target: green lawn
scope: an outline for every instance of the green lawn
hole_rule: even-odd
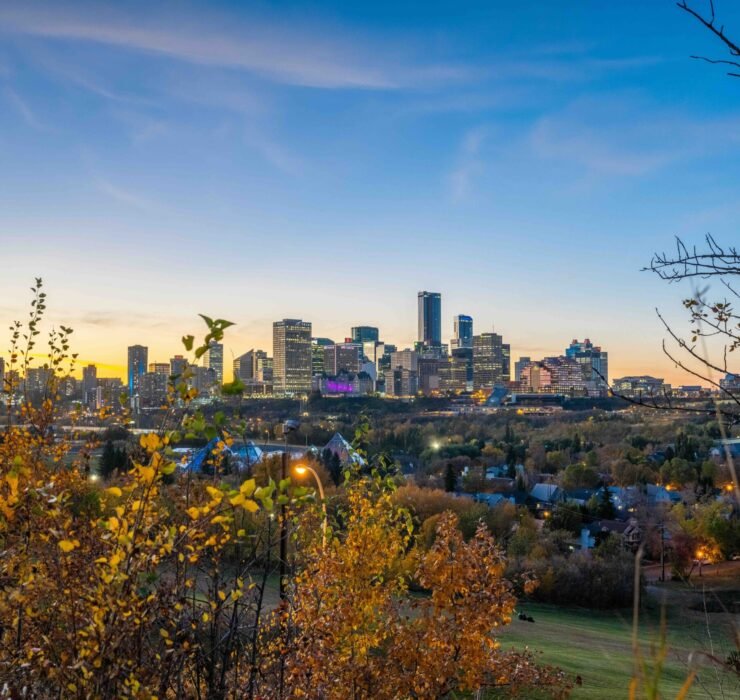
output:
[[[535,624],[515,619],[501,636],[502,646],[536,651],[542,662],[558,666],[573,676],[580,675],[583,685],[574,689],[573,698],[600,700],[626,698],[633,667],[630,612],[599,612],[587,610],[561,608],[545,605],[526,604],[520,607],[535,619]],[[667,637],[669,649],[660,685],[661,698],[674,698],[687,675],[687,658],[692,651],[709,649],[705,620],[701,614],[674,610],[668,614]],[[737,697],[738,686],[724,685],[724,696],[718,692],[719,686],[714,670],[706,666],[699,670],[700,677],[689,694],[689,698]],[[728,614],[711,615],[711,630],[716,655],[725,658],[731,647],[731,620]],[[650,647],[660,640],[659,615],[649,613],[642,616],[640,634],[644,654],[650,655]]]

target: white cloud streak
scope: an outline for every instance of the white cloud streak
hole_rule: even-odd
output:
[[[387,51],[361,49],[358,45],[332,37],[256,22],[240,26],[234,21],[219,26],[191,16],[185,24],[178,16],[147,17],[146,21],[124,14],[110,6],[25,2],[0,7],[0,25],[7,32],[52,39],[91,42],[132,51],[158,54],[194,64],[243,70],[280,83],[325,89],[394,89],[432,82],[458,80],[466,71],[456,66],[391,65],[379,57],[387,55]]]
[[[4,92],[7,100],[28,126],[39,131],[48,131],[47,127],[36,115],[34,111],[24,99],[15,91],[11,87],[6,87]]]

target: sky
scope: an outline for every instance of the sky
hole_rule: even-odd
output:
[[[225,339],[225,362],[255,346],[271,351],[273,320],[298,317],[312,322],[314,335],[342,340],[354,325],[377,325],[384,340],[405,347],[415,340],[417,291],[442,292],[443,338],[451,337],[454,314],[471,314],[477,333],[495,329],[512,345],[512,357],[560,354],[573,338],[587,337],[610,352],[610,375],[653,374],[677,383],[694,383],[661,353],[664,333],[655,308],[680,327],[687,327],[680,300],[692,290],[662,282],[643,269],[655,251],[671,250],[676,235],[698,244],[708,232],[724,243],[737,243],[740,172],[740,80],[729,79],[721,67],[689,59],[691,53],[723,57],[721,48],[671,0],[567,3],[548,0],[461,2],[125,2],[0,2],[0,329],[26,314],[34,276],[45,279],[49,323],[71,325],[81,362],[97,362],[100,376],[123,374],[128,344],[147,344],[150,361],[164,361],[181,350],[179,337],[202,330],[198,312],[234,321]],[[740,32],[740,6],[725,0],[714,2],[725,25]]]

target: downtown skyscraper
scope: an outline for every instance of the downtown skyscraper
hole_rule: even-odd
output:
[[[471,316],[461,314],[454,317],[453,322],[454,337],[451,343],[452,348],[473,348],[473,320]]]
[[[127,375],[129,396],[133,406],[134,398],[140,395],[141,389],[141,384],[143,376],[147,371],[148,363],[148,350],[147,346],[136,345],[128,347],[128,370]]]
[[[510,379],[510,345],[503,343],[502,336],[496,333],[484,333],[473,337],[473,384],[475,390],[492,390],[498,384],[507,383]]]
[[[204,367],[205,367],[214,371],[216,380],[219,385],[223,384],[224,377],[223,370],[223,344],[215,341],[211,341],[206,352],[203,357]]]
[[[427,347],[437,347],[441,346],[441,294],[436,292],[418,291],[418,342]]]
[[[293,319],[285,319],[273,323],[273,371],[274,393],[278,395],[290,395],[310,392],[311,388],[312,364],[312,349],[311,345],[312,329],[311,323]]]

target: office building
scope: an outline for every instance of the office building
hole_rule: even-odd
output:
[[[736,395],[740,390],[740,374],[731,373],[727,373],[724,377],[719,380],[719,385],[722,393],[727,392]]]
[[[661,398],[671,395],[671,386],[665,383],[663,378],[658,378],[647,375],[640,376],[628,376],[614,379],[612,387],[614,394],[631,398]]]
[[[273,380],[275,393],[281,395],[290,395],[310,392],[311,388],[312,364],[312,348],[311,323],[293,319],[284,319],[273,324]]]
[[[418,294],[418,333],[417,340],[425,346],[441,346],[441,293],[421,291]]]
[[[213,368],[195,365],[190,367],[192,374],[187,383],[197,390],[201,398],[214,393],[217,387],[221,386],[218,382],[216,373]]]
[[[444,392],[461,393],[473,390],[473,349],[472,348],[461,348],[453,349],[449,358],[444,362],[440,364],[439,374],[440,380],[440,391]]]
[[[164,373],[155,371],[151,371],[145,373],[141,378],[140,405],[143,408],[159,408],[166,404],[167,397],[167,390],[169,377],[168,371]]]
[[[155,362],[153,363],[149,363],[149,372],[159,374],[169,378],[170,374],[170,362],[161,363],[163,362]]]
[[[94,364],[90,364],[82,369],[82,396],[83,402],[87,403],[89,393],[97,388],[97,369]]]
[[[514,381],[519,382],[521,378],[522,369],[527,366],[531,361],[531,357],[522,356],[514,365]]]
[[[233,360],[233,376],[234,380],[246,381],[254,378],[254,350],[251,350],[239,356]]]
[[[135,398],[140,394],[141,386],[141,379],[147,370],[148,362],[148,348],[140,345],[128,346],[128,364],[127,381],[129,396],[133,405],[135,405]]]
[[[377,327],[365,326],[360,326],[351,328],[351,336],[352,342],[362,344],[369,342],[377,342],[379,339],[379,330]]]
[[[490,391],[498,384],[504,384],[510,380],[510,345],[504,343],[501,335],[494,333],[484,333],[473,337],[473,385],[475,390]]]
[[[257,349],[251,349],[251,350],[235,359],[233,365],[234,378],[243,381],[271,381],[272,360],[265,351]]]
[[[116,377],[112,378],[98,377],[98,391],[95,396],[95,408],[100,408],[104,406],[110,407],[116,409],[120,408],[120,402],[121,396],[124,390],[124,385],[120,378]]]
[[[429,395],[438,393],[440,389],[440,366],[445,362],[435,358],[423,357],[419,357],[417,363],[418,391],[425,395]]]
[[[531,362],[522,368],[519,386],[520,390],[526,393],[554,393],[573,397],[592,395],[596,394],[594,383],[584,377],[581,364],[571,358],[563,356],[543,358],[543,360]]]
[[[218,385],[222,385],[224,380],[223,369],[223,344],[219,343],[215,341],[211,341],[206,352],[203,357],[203,363],[205,367],[214,371]]]
[[[587,338],[582,342],[574,339],[570,345],[565,351],[565,356],[577,362],[582,368],[585,381],[593,382],[602,395],[606,395],[608,388],[608,353],[602,350],[600,346],[596,346]]]
[[[386,396],[395,398],[412,397],[418,393],[418,376],[416,371],[410,370],[399,366],[385,371],[385,392]]]
[[[333,340],[323,337],[316,337],[311,339],[311,372],[312,376],[321,375],[324,373],[324,348],[336,344]]]
[[[341,372],[345,372],[355,374],[359,372],[361,367],[361,345],[354,343],[344,343],[326,346],[323,348],[324,354],[324,373],[329,376],[336,376]]]
[[[390,356],[390,368],[395,369],[399,367],[411,371],[416,372],[418,368],[418,362],[419,356],[417,352],[406,348],[405,350],[392,352]]]
[[[180,377],[185,371],[187,369],[188,363],[187,359],[181,355],[176,355],[170,359],[170,376]]]
[[[454,336],[451,342],[452,349],[461,348],[472,348],[473,336],[473,321],[472,317],[465,315],[456,315],[453,320],[453,328]]]
[[[385,353],[385,343],[378,341],[367,341],[362,344],[362,353],[367,362],[369,362],[376,366],[376,370],[379,367],[381,359]]]

